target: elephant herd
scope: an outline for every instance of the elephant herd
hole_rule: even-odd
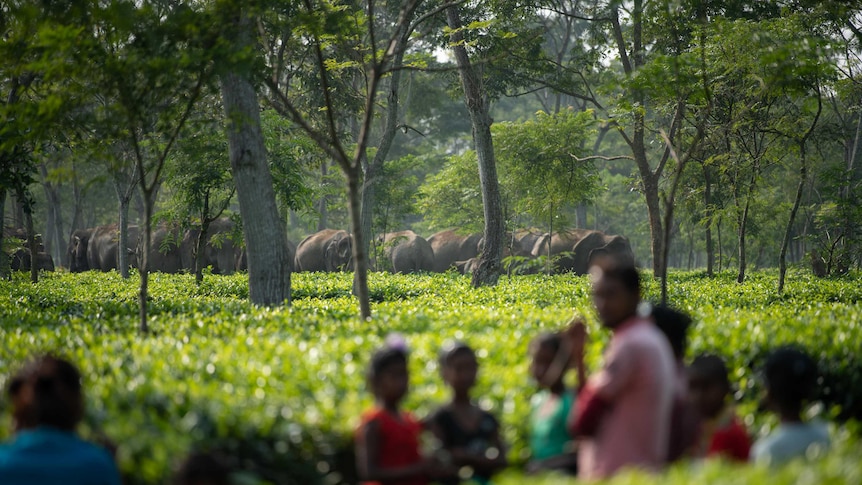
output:
[[[114,224],[75,231],[70,239],[67,252],[70,272],[80,272],[94,270],[106,272],[118,268],[119,236],[118,226]],[[190,229],[184,230],[168,226],[159,226],[152,231],[150,250],[148,259],[150,271],[174,273],[194,270],[194,248],[201,229]],[[231,274],[239,269],[243,269],[244,257],[241,246],[235,243],[230,236],[234,231],[234,223],[225,217],[211,223],[207,231],[201,257],[201,267],[211,266],[214,274]],[[139,267],[142,256],[141,232],[138,226],[129,224],[127,233],[128,247],[121,249],[127,252],[130,264],[135,267]]]
[[[626,237],[585,229],[570,229],[550,234],[534,230],[521,230],[507,234],[504,252],[505,271],[518,274],[536,273],[549,270],[555,273],[586,273],[592,259],[601,254],[607,254],[634,262],[634,254]],[[397,273],[442,272],[453,270],[466,274],[472,272],[477,266],[485,242],[480,234],[460,234],[454,230],[440,231],[426,239],[412,231],[406,230],[376,236],[374,243],[379,250],[370,256],[375,267]],[[325,229],[305,237],[298,245],[286,241],[293,263],[293,272],[328,272],[353,270],[353,236],[345,230]],[[117,268],[119,245],[117,224],[74,231],[70,239],[67,254],[70,272],[93,270],[106,272]],[[199,229],[182,230],[176,227],[160,226],[152,231],[149,264],[150,271],[174,273],[194,270],[194,248],[200,233]],[[233,240],[234,223],[225,217],[211,223],[203,239],[201,267],[211,266],[214,274],[228,274],[247,269],[245,250]],[[137,226],[131,224],[128,228],[128,247],[121,249],[127,252],[130,265],[138,268],[142,255],[141,233]],[[30,269],[29,252],[20,250],[12,257],[13,269]],[[41,249],[36,258],[39,269],[53,270],[54,266],[50,256]]]
[[[533,230],[523,230],[507,234],[504,255],[508,262],[506,271],[522,274],[539,272],[549,268],[556,273],[572,272],[585,275],[592,259],[601,254],[606,254],[634,262],[634,255],[628,240],[622,236],[605,234],[596,230],[572,229],[550,235]],[[484,243],[482,236],[477,234],[463,235],[453,230],[440,231],[426,239],[410,230],[378,235],[375,241],[382,251],[378,252],[384,261],[377,261],[377,266],[397,273],[442,272],[452,269],[462,273],[470,273],[476,268]],[[294,262],[294,271],[335,271],[352,269],[352,237],[347,231],[326,229],[306,237],[297,246]],[[548,267],[542,261],[550,261]]]

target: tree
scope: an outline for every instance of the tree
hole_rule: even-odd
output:
[[[290,301],[290,264],[284,225],[278,213],[270,168],[268,164],[261,126],[258,97],[254,85],[254,56],[247,55],[254,42],[250,13],[240,5],[228,5],[222,13],[223,27],[228,28],[226,38],[234,44],[243,55],[220,74],[221,89],[227,127],[231,166],[243,223],[244,241],[248,257],[249,295],[252,303],[260,305],[281,305]]]
[[[280,85],[277,78],[267,78],[267,85],[272,92],[275,109],[287,116],[306,132],[309,137],[339,165],[347,181],[351,233],[353,238],[354,291],[357,297],[362,318],[371,317],[367,280],[368,260],[361,219],[361,172],[375,111],[374,106],[382,77],[390,70],[399,47],[399,41],[422,0],[411,0],[403,3],[390,37],[382,43],[383,49],[379,48],[376,27],[376,8],[374,0],[369,0],[364,10],[355,10],[346,5],[308,0],[303,0],[300,14],[308,21],[301,27],[307,32],[315,76],[318,81],[321,94],[323,119],[316,119],[302,111],[296,99],[284,91],[287,86]],[[342,106],[335,101],[334,73],[347,67],[358,67],[363,74],[361,92],[363,93],[361,114],[356,130],[355,145],[352,151],[345,146],[336,116]],[[357,49],[362,55],[360,61],[354,58],[340,59],[336,56],[340,51],[329,49],[333,44],[342,42],[354,45],[360,39]],[[285,5],[284,10],[291,9],[291,5]],[[356,25],[363,27],[357,32]]]

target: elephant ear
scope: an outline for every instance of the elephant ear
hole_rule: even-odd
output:
[[[350,235],[341,239],[337,243],[337,253],[340,259],[346,260],[350,258],[351,254],[351,240]]]

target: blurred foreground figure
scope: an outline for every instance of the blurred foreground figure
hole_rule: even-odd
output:
[[[230,481],[230,470],[225,464],[214,455],[207,453],[193,453],[181,464],[174,477],[174,485],[229,485]]]
[[[766,390],[765,403],[768,409],[776,413],[781,423],[770,435],[756,442],[751,451],[751,457],[754,462],[776,466],[796,458],[815,458],[823,454],[830,446],[830,438],[825,424],[820,422],[804,422],[802,415],[804,406],[814,393],[818,372],[816,364],[810,356],[798,349],[787,347],[776,350],[769,356],[762,370]]]
[[[80,374],[76,367],[67,361],[51,356],[41,356],[29,364],[10,381],[8,395],[12,401],[14,425],[16,434],[11,442],[0,447],[0,483],[7,485],[118,485],[122,482],[113,459],[106,450],[84,441],[77,436],[75,430],[83,415],[83,399]]]
[[[601,371],[589,379],[578,398],[573,419],[569,421],[571,434],[581,439],[578,455],[578,472],[582,478],[597,479],[611,476],[626,467],[652,471],[660,470],[667,462],[672,408],[675,394],[676,372],[673,355],[668,341],[650,318],[649,313],[639,314],[638,309],[641,302],[639,273],[630,263],[607,258],[598,258],[590,268],[593,301],[602,324],[613,332]],[[572,342],[573,347],[582,344]]]
[[[692,402],[696,405],[704,420],[701,439],[694,454],[699,457],[720,457],[739,462],[749,461],[750,441],[746,430],[735,414],[730,398],[731,387],[727,367],[719,356],[706,354],[697,357],[692,363],[689,374],[689,390]]]

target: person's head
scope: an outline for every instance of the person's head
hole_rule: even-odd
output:
[[[674,353],[675,358],[680,361],[684,358],[687,346],[687,333],[691,323],[691,318],[686,314],[666,306],[654,306],[652,309],[652,316],[656,325],[666,337],[669,342]]]
[[[372,357],[368,370],[367,377],[368,386],[378,401],[391,405],[397,405],[407,393],[408,387],[407,354],[407,349],[399,345],[387,344],[376,351]]]
[[[529,351],[531,359],[530,371],[532,376],[541,388],[546,388],[559,383],[562,378],[562,373],[558,376],[554,376],[553,382],[548,382],[548,377],[546,375],[552,366],[562,345],[562,339],[559,333],[544,333],[539,335],[531,341]]]
[[[589,272],[591,277],[593,301],[600,319],[604,326],[613,329],[635,314],[640,302],[640,278],[636,268],[629,262],[608,256],[602,256],[592,261]]]
[[[467,394],[471,388],[475,385],[478,369],[478,363],[474,351],[466,344],[462,342],[451,342],[444,345],[439,354],[439,363],[442,376],[444,382],[451,387],[456,394]]]
[[[210,453],[206,453],[197,452],[189,455],[176,472],[174,476],[174,485],[228,485],[230,482],[229,478],[230,470],[223,460]]]
[[[716,418],[724,409],[727,397],[730,392],[730,383],[727,368],[722,358],[716,355],[706,354],[695,358],[688,369],[689,389],[689,397],[702,416],[709,419]]]
[[[80,373],[74,365],[63,359],[50,355],[45,355],[36,358],[25,366],[10,382],[8,393],[13,405],[13,416],[18,430],[36,427],[47,426],[69,431],[73,431],[83,416],[83,399]]]
[[[812,397],[818,375],[817,365],[810,356],[801,350],[793,347],[782,347],[770,354],[765,363],[762,370],[766,392],[765,400],[768,407],[784,416],[798,418],[806,401]]]

